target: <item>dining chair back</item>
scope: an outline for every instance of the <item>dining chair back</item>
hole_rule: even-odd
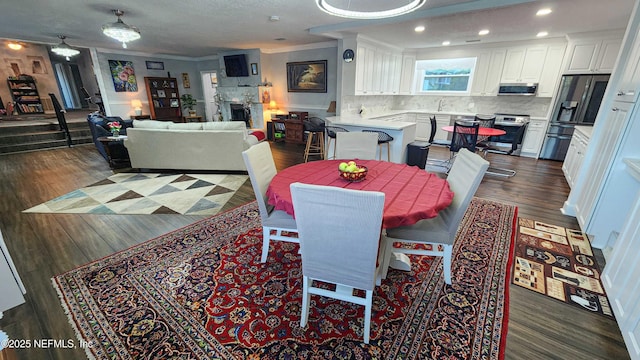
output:
[[[437,120],[435,116],[431,116],[433,117],[430,117],[430,124],[431,128],[430,135],[428,142],[432,144],[432,145],[447,146],[447,147],[451,145],[451,141],[449,140],[438,140],[434,139],[437,131]]]
[[[341,127],[333,126],[325,126],[326,137],[327,139],[327,144],[326,151],[328,152],[331,147],[332,142],[333,144],[333,157],[331,158],[335,159],[336,143],[336,134],[339,132],[347,132],[349,131]],[[328,159],[327,154],[326,153],[324,157]]]
[[[450,149],[451,153],[456,153],[463,148],[468,150],[471,152],[476,152],[476,145],[478,138],[479,127],[479,123],[475,122],[464,122],[456,121],[454,124],[454,129],[451,142]]]
[[[498,154],[511,155],[519,149],[517,148],[521,145],[528,123],[526,123],[520,127],[514,135],[510,147],[500,147],[496,145],[490,145],[483,150],[483,155],[486,159],[487,153],[493,153]],[[490,166],[488,170],[487,169],[487,174],[496,176],[505,177],[512,177],[516,175],[516,170],[512,169]]]
[[[475,114],[474,121],[478,122],[480,128],[495,128],[496,115],[491,115]],[[490,138],[489,136],[479,136],[476,144],[476,148],[480,151],[483,151],[490,146],[488,142],[489,142]]]
[[[290,187],[298,228],[302,258],[303,286],[303,294],[300,325],[305,328],[308,318],[311,294],[324,296],[365,306],[364,342],[369,343],[373,292],[376,280],[376,264],[383,260],[378,258],[385,195],[381,192],[351,190],[338,187],[292,183]],[[315,286],[314,280],[337,285],[334,291]],[[365,298],[353,294],[354,289],[365,290]]]
[[[352,159],[375,160],[378,146],[378,136],[376,133],[366,132],[338,132],[336,138],[336,142],[335,159]]]
[[[263,229],[263,242],[261,258],[261,262],[266,262],[268,256],[270,240],[275,240],[293,242],[299,242],[297,237],[283,235],[283,232],[292,233],[297,232],[297,228],[296,223],[292,216],[283,211],[270,209],[267,202],[267,189],[273,178],[277,173],[270,146],[268,142],[261,142],[242,152],[243,159],[254,191],[258,206]]]
[[[383,278],[386,277],[392,253],[399,253],[438,256],[443,257],[444,280],[448,284],[452,283],[451,267],[453,246],[458,228],[469,205],[489,166],[488,162],[479,155],[472,153],[466,149],[461,149],[447,177],[450,188],[455,194],[451,204],[445,209],[441,210],[435,218],[422,220],[413,225],[387,229],[387,236],[383,239],[386,248],[383,266]],[[431,250],[426,250],[422,248],[394,247],[394,243],[423,244],[431,244]]]

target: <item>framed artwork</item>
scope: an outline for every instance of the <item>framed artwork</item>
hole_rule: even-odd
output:
[[[138,90],[137,82],[133,65],[133,62],[129,61],[117,60],[108,60],[109,66],[110,68],[115,89],[116,92],[137,92]]]
[[[189,75],[188,73],[182,73],[182,77],[183,85],[184,88],[190,88],[190,84]]]
[[[317,61],[291,62],[286,64],[287,68],[287,84],[288,92],[302,92],[327,93],[327,60],[319,60]]]
[[[252,63],[250,64],[251,70],[251,74],[254,75],[258,75],[258,70],[257,63]]]
[[[147,70],[148,69],[155,70],[164,70],[164,63],[159,61],[145,61]]]

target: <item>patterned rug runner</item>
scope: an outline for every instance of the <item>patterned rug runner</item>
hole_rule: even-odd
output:
[[[613,317],[612,311],[600,279],[600,271],[587,236],[579,230],[574,230],[528,219],[520,218],[515,251],[516,258],[513,283],[523,287],[593,312]]]
[[[370,345],[362,343],[363,307],[313,295],[308,326],[300,329],[301,269],[297,244],[273,241],[267,263],[260,263],[262,234],[257,206],[254,202],[203,220],[53,278],[53,284],[78,336],[89,343],[86,355],[100,359],[122,358],[239,359],[399,359],[502,359],[506,340],[509,278],[517,209],[513,206],[474,198],[462,222],[454,250],[453,285],[444,284],[441,258],[411,256],[412,268],[409,272],[391,270],[386,280],[375,290]]]
[[[245,175],[213,174],[180,174],[158,173],[118,173],[104,180],[61,196],[26,210],[23,212],[44,213],[77,213],[100,214],[172,214],[195,215],[215,215],[223,207],[249,177]]]

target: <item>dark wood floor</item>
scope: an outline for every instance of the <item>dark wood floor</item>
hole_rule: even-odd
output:
[[[0,228],[21,276],[27,288],[26,303],[4,313],[0,328],[16,339],[77,339],[64,313],[50,279],[55,275],[196,221],[202,217],[173,215],[135,215],[43,214],[21,213],[25,209],[108,177],[112,172],[92,145],[71,148],[0,156]],[[629,359],[617,325],[613,320],[587,312],[515,286],[511,285],[506,359]],[[520,217],[527,217],[567,227],[578,227],[575,218],[562,215],[559,210],[569,191],[558,162],[489,154],[492,165],[518,169],[518,174],[512,179],[485,177],[476,195],[480,197],[517,205]],[[84,359],[85,355],[81,349],[31,349],[17,351],[18,359]],[[302,161],[303,146],[279,143],[272,145],[275,160],[279,170]],[[254,198],[248,181],[225,207],[230,208],[247,202]],[[446,158],[448,154],[445,149],[433,148],[429,157]]]

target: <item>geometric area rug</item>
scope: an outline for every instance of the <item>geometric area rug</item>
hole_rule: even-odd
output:
[[[362,306],[315,295],[311,297],[309,318],[306,328],[300,327],[302,273],[298,244],[279,241],[271,242],[267,263],[261,263],[262,228],[256,203],[252,202],[213,216],[54,277],[52,281],[77,336],[89,345],[85,349],[89,358],[106,359],[383,359],[503,359],[508,319],[508,293],[517,211],[515,206],[474,198],[461,223],[453,251],[452,285],[445,285],[441,257],[411,256],[411,271],[390,270],[387,277],[374,291],[370,344],[362,343],[364,310]]]
[[[195,215],[212,215],[217,213],[244,183],[249,176],[243,175],[215,174],[182,174],[160,173],[119,173],[99,182],[74,191],[26,210],[23,212],[44,213],[76,213],[99,214],[172,214]]]
[[[520,218],[518,234],[515,249],[515,263],[513,283],[520,286],[575,306],[591,312],[613,317],[612,311],[600,278],[601,273],[595,258],[589,241],[586,235],[580,231],[528,219]]]

